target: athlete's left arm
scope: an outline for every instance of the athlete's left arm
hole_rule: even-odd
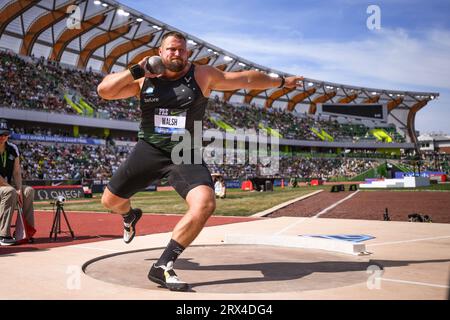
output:
[[[202,66],[202,78],[207,80],[207,86],[209,90],[218,90],[225,91],[243,89],[258,89],[262,90],[279,87],[282,85],[282,78],[278,77],[279,78],[272,77],[264,73],[252,70],[237,72],[223,72],[220,70],[211,66]],[[289,77],[286,77],[283,87],[289,88],[293,88],[302,86],[303,77],[299,76],[293,76]]]

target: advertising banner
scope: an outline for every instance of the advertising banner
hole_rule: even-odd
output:
[[[58,196],[62,196],[67,200],[71,199],[84,198],[84,193],[83,189],[81,185],[77,185],[67,186],[32,186],[35,191],[35,195],[34,200],[55,200]]]

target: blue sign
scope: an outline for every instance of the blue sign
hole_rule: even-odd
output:
[[[415,177],[413,176],[420,177],[418,176],[425,177],[429,177],[433,175],[442,175],[446,174],[444,172],[430,171],[425,171],[420,173],[416,172],[396,172],[395,174],[395,178],[400,179],[406,177]]]
[[[281,179],[274,179],[273,184],[274,187],[280,187],[281,185]],[[288,183],[289,182],[285,180],[284,182],[286,186]]]
[[[226,188],[240,188],[241,186],[241,181],[239,180],[225,180],[225,184]]]
[[[87,138],[61,137],[55,136],[34,135],[28,134],[18,134],[14,133],[11,135],[11,139],[16,140],[34,141],[45,142],[66,143],[83,144],[100,145],[104,144],[102,140],[99,139]]]
[[[348,241],[351,242],[360,242],[370,240],[375,238],[375,237],[367,235],[303,235],[305,236],[319,238],[334,240]]]

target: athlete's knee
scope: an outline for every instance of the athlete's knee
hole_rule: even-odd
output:
[[[105,208],[109,209],[110,203],[111,202],[108,196],[104,192],[101,199],[101,203]]]
[[[205,213],[209,216],[213,214],[216,208],[216,201],[214,197],[207,199],[204,204],[204,209]]]
[[[130,208],[129,199],[123,198],[120,197],[115,195],[106,188],[102,196],[101,201],[101,202],[104,207],[117,213],[126,213]]]
[[[191,210],[192,209],[200,215],[200,217],[206,219],[210,217],[214,212],[216,208],[216,205],[215,198],[206,198],[201,201],[191,206]]]
[[[101,200],[101,204],[106,208],[109,209],[113,209],[114,206],[116,201],[115,202],[114,195],[107,189],[105,189],[105,191],[102,196]]]
[[[212,215],[216,208],[216,202],[214,192],[211,188],[202,185],[191,190],[188,194],[186,198],[187,204],[188,202],[189,209],[197,218],[205,221]]]

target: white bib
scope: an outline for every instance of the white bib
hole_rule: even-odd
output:
[[[154,121],[155,132],[158,133],[168,134],[169,133],[184,133],[186,125],[186,111],[177,109],[173,109],[155,108]]]

